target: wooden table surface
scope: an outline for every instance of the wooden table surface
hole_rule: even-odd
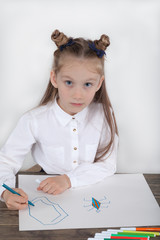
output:
[[[58,240],[70,240],[74,239],[79,240],[86,240],[90,237],[94,237],[95,232],[100,232],[104,230],[106,230],[106,228],[80,229],[58,230],[33,231],[19,231],[18,215],[18,211],[12,211],[7,209],[5,203],[0,201],[0,240],[34,240],[32,239],[40,240],[44,239],[51,240],[53,239]],[[160,174],[144,174],[144,176],[152,191],[159,205],[160,205]],[[32,174],[34,173],[26,172],[22,174]],[[155,240],[160,240],[160,237],[156,237]],[[41,173],[36,173],[39,174]]]

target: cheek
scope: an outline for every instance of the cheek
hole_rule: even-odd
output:
[[[91,89],[90,94],[91,95],[95,95],[96,91],[97,91],[97,87],[95,86]]]
[[[90,102],[94,97],[96,92],[95,89],[93,89],[91,90],[86,93],[86,97]]]
[[[60,84],[59,83],[58,90],[59,94],[63,95],[64,89],[62,85]]]
[[[58,89],[59,95],[61,98],[62,99],[64,99],[69,95],[67,90],[64,88],[60,88]]]

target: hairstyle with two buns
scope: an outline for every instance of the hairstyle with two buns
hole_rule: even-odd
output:
[[[98,65],[97,71],[99,72],[101,76],[105,75],[104,72],[104,62],[105,58],[103,54],[102,58],[98,56],[97,51],[101,51],[104,52],[110,44],[110,41],[108,36],[104,34],[101,36],[99,40],[87,40],[83,38],[74,38],[68,37],[63,33],[56,29],[51,36],[52,41],[56,44],[57,48],[54,53],[54,57],[52,66],[52,70],[57,74],[60,70],[64,63],[64,56],[73,56],[79,58],[91,60],[89,59],[97,59]],[[110,140],[108,144],[102,149],[98,150],[95,162],[100,161],[107,153],[112,152],[113,144],[116,133],[118,136],[118,131],[116,122],[112,106],[106,88],[105,82],[104,80],[100,88],[96,93],[94,97],[93,101],[102,104],[106,121],[109,126],[110,130]],[[54,87],[51,83],[50,79],[46,90],[40,102],[39,106],[45,105],[49,102],[54,100],[58,92],[58,89]],[[90,43],[95,46],[95,50],[90,47]],[[62,49],[63,46],[63,51]]]

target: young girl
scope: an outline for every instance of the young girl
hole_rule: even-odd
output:
[[[106,90],[104,72],[105,49],[110,45],[108,36],[102,35],[100,40],[91,41],[80,38],[69,38],[61,32],[55,30],[51,36],[58,48],[54,53],[54,60],[49,83],[45,93],[38,107],[27,112],[20,119],[16,127],[1,150],[0,157],[0,184],[4,183],[13,188],[15,185],[15,174],[21,169],[25,155],[31,150],[35,162],[38,163],[47,174],[59,174],[58,176],[52,177],[48,177],[40,183],[37,190],[50,194],[59,194],[65,191],[66,189],[93,184],[103,180],[105,178],[114,174],[116,170],[116,160],[118,140],[118,134],[116,122],[111,104]],[[28,198],[26,193],[19,189],[15,189],[21,196],[13,194],[1,187],[0,192],[1,200],[4,201],[9,209],[23,209],[27,207]]]

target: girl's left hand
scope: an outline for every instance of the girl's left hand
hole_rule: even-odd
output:
[[[46,193],[55,195],[59,194],[63,192],[67,189],[71,187],[71,183],[69,178],[68,176],[64,174],[64,175],[54,177],[50,177],[42,181],[37,189],[37,190],[41,190]]]

